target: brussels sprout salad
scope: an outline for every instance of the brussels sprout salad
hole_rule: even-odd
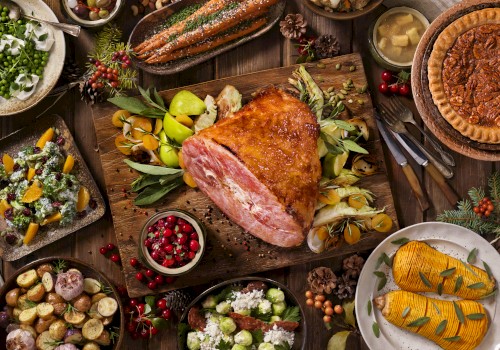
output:
[[[88,205],[92,206],[88,189],[80,185],[78,178],[73,174],[75,161],[72,155],[64,155],[61,148],[66,140],[53,128],[49,128],[40,138],[34,146],[25,146],[14,158],[5,152],[0,159],[0,216],[6,220],[7,228],[0,233],[8,244],[15,245],[28,244],[35,236],[40,226],[56,223],[62,226],[70,225],[78,215],[83,216]]]
[[[179,335],[183,349],[194,350],[283,350],[292,349],[295,338],[295,332],[299,326],[301,318],[299,307],[288,304],[283,291],[275,287],[270,287],[262,281],[250,281],[246,287],[231,286],[224,289],[218,294],[208,295],[199,306],[193,306],[188,312],[188,324],[180,323],[179,328]]]

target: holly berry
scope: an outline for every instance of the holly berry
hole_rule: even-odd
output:
[[[115,249],[117,247],[112,243],[108,243],[106,247],[108,250],[109,251],[111,251]]]
[[[143,281],[144,279],[144,274],[141,272],[137,272],[135,276],[135,278],[139,281]]]
[[[392,81],[393,77],[393,73],[390,71],[386,70],[381,73],[381,79],[385,82],[390,83]]]
[[[162,285],[164,283],[164,279],[163,276],[159,275],[155,276],[154,280],[157,284],[158,285]]]
[[[164,299],[162,298],[157,300],[156,305],[158,308],[163,310],[167,308],[167,301]]]
[[[139,262],[137,258],[131,258],[130,261],[130,265],[133,267],[137,267],[139,264]]]
[[[161,314],[162,318],[163,318],[167,320],[171,318],[171,310],[168,308],[167,308],[162,311],[162,316]]]
[[[120,260],[120,255],[118,254],[113,254],[110,256],[110,260],[116,263],[118,263]]]
[[[394,94],[397,94],[399,92],[399,88],[398,84],[393,84],[389,86],[389,91]]]
[[[99,251],[102,255],[105,255],[108,251],[107,247],[104,246],[100,248]]]
[[[140,315],[144,314],[145,310],[145,304],[142,303],[137,305],[137,309],[139,314]]]
[[[148,286],[149,289],[153,290],[157,288],[157,283],[154,281],[150,281],[147,286]]]
[[[146,276],[151,278],[155,276],[156,275],[155,271],[151,270],[152,269],[147,269],[146,272]]]
[[[383,94],[387,94],[389,90],[389,87],[387,83],[385,82],[383,82],[379,84],[378,88],[379,92],[381,92]]]
[[[403,96],[407,96],[410,95],[411,90],[408,84],[404,84],[399,86],[399,94]]]

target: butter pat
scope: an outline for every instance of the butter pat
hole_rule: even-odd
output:
[[[400,47],[405,47],[409,45],[409,40],[408,35],[393,35],[391,38],[391,42],[393,46]]]

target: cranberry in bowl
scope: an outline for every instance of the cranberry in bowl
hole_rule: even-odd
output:
[[[142,230],[139,243],[139,255],[146,266],[161,274],[172,276],[176,276],[184,274],[192,270],[199,262],[204,254],[205,248],[206,231],[204,227],[195,216],[187,212],[180,210],[168,210],[157,214],[153,216],[147,221]]]

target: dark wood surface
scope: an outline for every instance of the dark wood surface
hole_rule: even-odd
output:
[[[119,108],[109,103],[105,103],[93,108],[93,114],[97,136],[105,179],[118,245],[123,260],[127,261],[132,257],[137,257],[139,238],[143,226],[155,210],[176,209],[187,210],[200,219],[207,229],[207,250],[198,267],[191,273],[178,277],[174,283],[163,286],[160,291],[180,288],[209,282],[214,279],[235,277],[297,264],[301,264],[324,258],[343,255],[347,253],[373,248],[387,236],[374,231],[364,235],[362,240],[356,245],[343,245],[320,254],[315,254],[304,244],[295,248],[282,248],[267,244],[243,232],[239,226],[231,224],[222,214],[208,197],[196,189],[191,189],[187,186],[171,194],[164,200],[148,208],[138,208],[131,203],[135,195],[130,193],[130,183],[138,176],[138,172],[130,172],[128,166],[121,161],[126,158],[116,148],[114,140],[122,131],[111,124],[111,116]],[[294,65],[212,81],[191,86],[186,89],[202,97],[208,94],[216,97],[226,84],[234,85],[243,96],[244,101],[248,101],[254,92],[271,84],[286,87],[289,78],[298,66]],[[306,68],[323,90],[333,87],[337,91],[343,88],[342,84],[350,78],[357,88],[366,85],[366,80],[360,54],[350,54],[322,61],[319,68],[317,63],[309,63]],[[373,109],[370,97],[367,93],[359,94],[354,89],[346,98],[346,104],[353,115],[367,120],[370,130],[371,139],[366,146],[375,159],[383,159],[383,152],[373,116]],[[372,191],[376,196],[375,206],[379,208],[385,207],[395,223],[391,233],[397,229],[397,220],[391,193],[383,162],[380,163],[382,172],[366,178],[358,185]],[[124,263],[124,270],[126,282],[130,296],[146,295],[151,292],[146,285],[135,279],[136,269]],[[168,102],[179,89],[160,92]],[[358,67],[354,72],[350,72],[351,66]],[[342,65],[340,71],[335,68],[338,63]]]
[[[292,43],[281,36],[279,29],[275,27],[263,36],[238,48],[180,74],[165,77],[140,74],[140,84],[144,86],[154,85],[161,90],[293,64],[297,55]],[[109,242],[116,242],[111,213],[108,209],[103,219],[18,261],[3,264],[3,276],[10,277],[16,269],[38,258],[52,256],[73,256],[96,266],[107,276],[118,284],[124,284],[124,278],[119,266],[99,254],[99,247]],[[341,53],[361,52],[364,65],[375,100],[383,99],[376,91],[382,69],[375,65],[367,50],[367,34],[370,23],[382,9],[353,21],[336,22],[316,15],[303,6],[300,0],[289,0],[285,13],[302,13],[313,31],[319,34],[334,34],[341,44]],[[425,187],[433,206],[424,213],[420,211],[402,171],[387,152],[387,148],[383,145],[387,168],[399,223],[401,227],[435,219],[436,215],[451,207],[435,184],[415,162],[411,163]],[[99,155],[99,150],[93,124],[91,107],[80,101],[79,93],[75,90],[65,95],[49,112],[63,116],[74,136],[77,144],[103,194],[106,193],[104,175]],[[479,161],[452,152],[456,160],[455,177],[449,182],[460,196],[464,197],[471,186],[484,186],[490,173],[499,168],[500,163]],[[317,266],[339,267],[341,258],[330,258],[271,271],[261,274],[287,284],[298,296],[300,301],[305,302],[303,294],[306,289],[306,278],[308,271]],[[309,308],[305,308],[308,327],[308,350],[324,349],[333,331],[324,328],[319,311]],[[0,136],[5,136],[23,126],[33,122],[34,117],[54,102],[54,98],[47,98],[34,109],[18,115],[0,118]],[[176,349],[175,325],[171,324],[165,333],[148,341],[144,340],[134,342],[126,338],[122,349],[140,348],[145,349]],[[88,51],[92,45],[92,32],[84,30],[79,39],[67,38],[68,54],[80,62],[84,62]],[[135,21],[126,5],[118,21],[126,34],[132,31]],[[356,336],[349,341],[348,349],[367,349],[366,345]],[[60,0],[45,0],[54,10],[60,19],[64,19],[60,9]],[[410,99],[404,101],[415,110]],[[364,251],[365,256],[370,252]]]

